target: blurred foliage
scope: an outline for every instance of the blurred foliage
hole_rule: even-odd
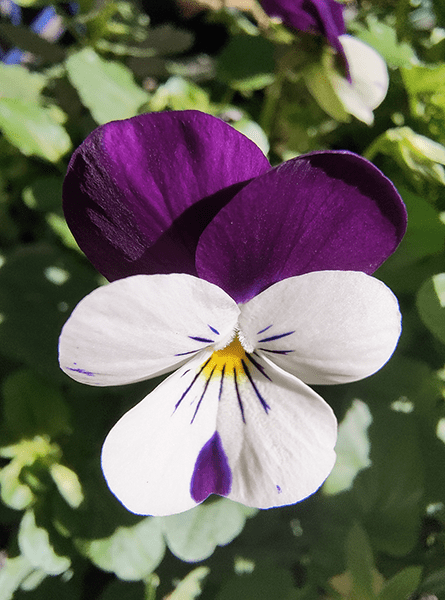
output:
[[[48,3],[43,0],[16,0],[22,8],[22,24],[11,25],[4,10],[0,30],[0,50],[20,49],[21,64],[0,64],[0,366],[1,382],[0,457],[0,538],[1,542],[0,599],[135,600],[251,599],[302,600],[445,600],[445,170],[445,12],[443,0],[372,0],[346,4],[348,32],[374,47],[388,63],[390,83],[387,98],[375,111],[372,127],[350,116],[329,82],[337,64],[318,37],[289,30],[266,17],[255,0],[169,2],[80,0],[74,8],[60,1],[53,4],[64,29],[55,41],[29,30],[29,23]],[[67,379],[57,368],[57,339],[64,321],[81,298],[103,282],[79,250],[64,221],[61,206],[61,183],[72,151],[97,125],[143,112],[194,108],[220,117],[254,140],[275,164],[300,153],[327,148],[348,149],[368,157],[397,185],[410,213],[408,232],[398,251],[376,273],[398,295],[404,320],[403,335],[394,357],[379,373],[359,383],[320,390],[339,417],[338,463],[321,491],[298,505],[266,511],[255,511],[224,499],[212,498],[188,513],[161,518],[141,517],[128,513],[109,492],[100,473],[99,456],[103,438],[122,412],[150,391],[152,382],[110,390],[87,388]]]

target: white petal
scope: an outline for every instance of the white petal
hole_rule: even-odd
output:
[[[237,305],[223,290],[208,282],[185,274],[139,275],[116,281],[93,291],[78,304],[62,330],[59,343],[59,360],[62,370],[75,380],[92,385],[104,386],[125,384],[142,380],[170,371],[209,345],[222,346],[229,342],[233,334],[239,312]]]
[[[236,387],[233,378],[225,377],[218,415],[218,430],[232,473],[232,487],[228,498],[250,506],[262,508],[292,504],[301,500],[315,492],[325,480],[334,465],[337,424],[332,410],[326,402],[305,384],[253,353],[246,358],[244,372],[238,372]]]
[[[255,354],[247,355],[236,340],[228,348],[211,354],[211,350],[205,350],[169,378],[120,420],[105,439],[102,455],[102,467],[110,489],[128,509],[139,514],[166,515],[188,510],[214,493],[260,508],[294,503],[313,493],[325,480],[335,462],[336,421],[331,409],[317,394],[300,381]]]
[[[380,281],[361,272],[345,271],[323,271],[305,274],[278,282],[241,307],[241,314],[239,320],[240,336],[247,350],[256,348],[259,353],[308,384],[329,384],[355,381],[371,375],[383,366],[391,356],[397,344],[401,329],[401,319],[397,300],[390,290]]]
[[[107,436],[102,451],[102,468],[109,487],[119,500],[132,512],[160,516],[183,512],[197,505],[191,495],[191,482],[197,458],[201,450],[215,433],[218,404],[218,395],[206,391],[207,378],[198,375],[202,364],[208,357],[211,351],[205,350],[163,382],[149,395],[120,419]]]
[[[373,120],[372,110],[379,106],[386,96],[389,83],[389,78],[386,64],[381,55],[370,46],[355,37],[346,34],[338,37],[342,45],[348,62],[352,82],[350,82],[336,74],[332,76],[332,82],[337,94],[348,112],[368,124],[372,124]]]

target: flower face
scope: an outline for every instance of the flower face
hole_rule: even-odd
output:
[[[364,378],[379,369],[391,356],[401,331],[397,300],[383,283],[369,276],[396,248],[405,230],[405,208],[391,183],[372,164],[349,152],[323,152],[299,157],[272,169],[258,147],[222,121],[195,111],[145,115],[105,125],[94,131],[74,154],[65,181],[64,196],[66,219],[86,255],[112,283],[93,292],[76,307],[60,337],[60,365],[75,380],[92,385],[122,385],[177,370],[116,424],[103,444],[102,467],[110,489],[133,513],[163,515],[188,510],[213,492],[261,509],[297,502],[314,492],[328,475],[335,461],[336,420],[331,409],[307,384],[341,383]]]

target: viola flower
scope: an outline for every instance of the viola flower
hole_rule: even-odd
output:
[[[390,289],[369,275],[395,250],[407,226],[404,206],[392,183],[368,161],[347,151],[318,152],[298,157],[272,169],[257,146],[223,121],[196,111],[144,114],[127,120],[109,123],[96,129],[73,154],[64,185],[64,205],[67,222],[90,261],[112,282],[92,292],[78,304],[62,330],[59,349],[61,369],[76,381],[97,386],[121,385],[176,371],[118,421],[106,438],[102,453],[102,468],[110,489],[128,509],[138,514],[167,515],[190,509],[213,493],[259,508],[292,504],[315,492],[328,475],[335,461],[336,421],[331,407],[307,384],[334,384],[358,380],[377,371],[391,356],[401,331],[398,304]]]
[[[266,13],[270,16],[280,18],[287,27],[301,31],[323,36],[334,49],[342,56],[344,56],[343,48],[339,40],[339,36],[346,33],[345,24],[343,14],[343,6],[338,2],[334,0],[260,0],[261,5]]]

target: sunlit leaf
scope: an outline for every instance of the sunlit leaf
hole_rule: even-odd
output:
[[[84,497],[81,484],[75,472],[64,465],[55,462],[49,469],[50,474],[54,481],[60,493],[69,505],[73,508],[78,508],[83,501]]]
[[[42,73],[31,73],[25,66],[19,65],[6,65],[0,62],[0,87],[1,91],[0,98],[15,98],[24,101],[38,102],[40,99],[40,93],[47,83],[47,79]]]
[[[0,570],[0,600],[12,600],[14,593],[20,586],[23,581],[33,572],[34,568],[25,556],[21,555],[13,558],[8,558]]]
[[[96,540],[78,540],[78,544],[83,554],[87,556],[93,563],[105,571],[114,573],[121,579],[128,581],[140,580],[146,578],[158,565],[162,559],[165,551],[165,543],[163,538],[160,519],[148,517],[131,527],[118,527],[110,537]]]
[[[149,100],[149,95],[136,84],[130,70],[121,63],[104,60],[90,48],[86,48],[71,55],[66,62],[66,66],[69,79],[78,92],[85,106],[90,110],[93,117],[99,125],[114,120],[129,118],[137,114],[141,106]]]
[[[338,429],[338,438],[336,446],[337,459],[334,468],[328,478],[323,487],[323,491],[328,494],[336,494],[342,491],[349,489],[352,485],[357,473],[371,464],[369,456],[370,446],[367,434],[367,431],[372,421],[372,416],[366,404],[360,400],[354,400],[352,406],[349,408]]]
[[[165,110],[166,108],[170,108],[174,110],[185,110],[196,109],[205,112],[210,112],[210,99],[208,94],[201,87],[179,76],[169,77],[166,83],[162,85],[158,88],[150,101],[150,106],[152,110],[157,111]]]
[[[200,505],[193,509],[183,513],[162,518],[164,534],[170,550],[179,558],[188,562],[197,562],[210,556],[218,545],[226,545],[241,533],[247,517],[252,516],[257,511],[226,499],[222,498],[213,502]]]
[[[439,273],[426,281],[418,292],[417,299],[417,305],[421,319],[428,328],[441,342],[445,343],[445,273]]]
[[[416,56],[414,51],[408,42],[399,42],[395,29],[386,23],[379,21],[373,16],[369,16],[366,22],[366,27],[363,26],[356,22],[352,22],[352,27],[354,35],[377,50],[392,68],[403,67],[412,65],[416,60]]]
[[[194,600],[201,594],[202,588],[202,581],[206,578],[210,571],[209,567],[201,566],[192,571],[181,581],[179,583],[173,592],[167,596],[166,600]]]
[[[21,522],[18,537],[18,541],[21,552],[28,560],[34,568],[41,568],[49,575],[55,575],[60,574],[67,570],[71,564],[71,560],[65,556],[60,556],[55,552],[50,540],[47,530],[37,525],[35,519],[33,510],[28,510],[24,515]]]
[[[0,127],[7,139],[25,155],[35,155],[55,163],[71,149],[71,141],[65,129],[61,124],[51,108],[47,108],[33,102],[21,100],[14,98],[0,98]]]

